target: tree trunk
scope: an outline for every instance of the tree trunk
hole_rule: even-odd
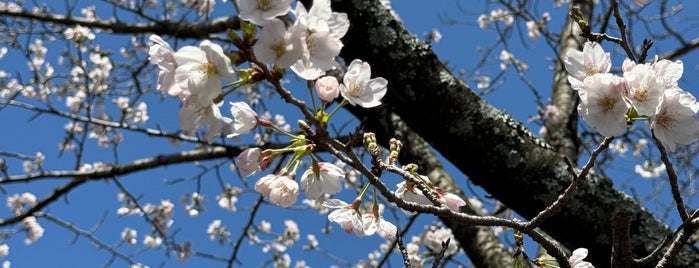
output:
[[[345,38],[342,56],[348,63],[357,57],[371,63],[373,76],[380,76],[389,80],[389,90],[380,109],[395,112],[418,134],[469,177],[472,182],[484,188],[493,196],[525,217],[530,218],[553,202],[571,181],[562,156],[505,112],[499,111],[475,94],[468,86],[452,75],[432,51],[428,44],[421,42],[401,26],[377,0],[333,1],[333,10],[347,13],[352,24]],[[647,255],[671,231],[631,198],[616,190],[608,178],[590,176],[586,185],[580,187],[572,201],[558,214],[543,223],[542,229],[569,248],[585,247],[591,250],[587,260],[599,266],[609,264],[611,257],[611,220],[620,207],[634,215],[630,230],[632,249],[636,257]],[[690,267],[699,264],[699,251],[691,245],[686,245],[670,267]],[[382,126],[368,125],[366,130],[371,131]],[[365,117],[361,111],[356,116]],[[367,115],[378,111],[366,111]]]

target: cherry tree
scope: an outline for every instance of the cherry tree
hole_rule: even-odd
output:
[[[274,0],[200,1],[109,1],[97,2],[0,2],[0,37],[4,64],[0,73],[0,117],[7,121],[0,156],[0,188],[9,208],[1,215],[3,267],[32,261],[12,258],[16,251],[41,255],[65,245],[101,252],[96,262],[105,266],[151,267],[156,266],[355,266],[574,267],[692,267],[699,263],[694,177],[698,170],[699,104],[693,94],[692,68],[684,68],[697,45],[696,32],[678,22],[691,20],[681,6],[667,0],[601,1],[584,0],[541,2],[499,0],[467,7],[456,1],[461,13],[445,12],[442,17],[445,27],[468,27],[468,32],[491,36],[469,57],[469,66],[455,66],[434,52],[444,37],[437,29],[418,37],[407,30],[402,17],[387,1]],[[503,91],[517,87],[525,88],[531,103],[524,114],[511,114],[495,107]],[[530,51],[550,57],[542,62],[525,56]],[[70,241],[44,242],[58,239],[67,233]],[[631,184],[618,177],[631,177]]]

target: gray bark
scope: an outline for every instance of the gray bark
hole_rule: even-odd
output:
[[[394,20],[378,1],[333,1],[333,10],[347,13],[352,25],[344,39],[345,45],[341,56],[348,62],[358,57],[371,63],[373,76],[380,76],[389,80],[389,90],[380,109],[395,112],[418,134],[469,177],[472,182],[484,188],[493,196],[525,217],[531,218],[555,200],[571,180],[562,156],[505,112],[498,110],[479,97],[464,83],[452,75],[432,51],[428,44],[421,42],[402,27],[401,23]],[[631,198],[616,190],[608,178],[590,176],[586,185],[582,186],[571,202],[558,214],[543,223],[542,229],[569,248],[585,247],[591,250],[587,260],[599,266],[609,264],[611,257],[611,220],[619,208],[624,208],[634,219],[630,227],[631,246],[635,256],[646,256],[671,231]],[[693,246],[685,245],[670,267],[686,267],[699,266],[699,251]],[[367,132],[384,126],[367,125]],[[364,114],[356,113],[361,118]]]

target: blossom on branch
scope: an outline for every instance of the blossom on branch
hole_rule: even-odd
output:
[[[333,76],[324,76],[315,81],[315,86],[316,92],[321,100],[325,102],[331,102],[338,97],[340,92],[339,89],[340,89],[338,80]]]
[[[297,6],[293,12],[297,19],[293,27],[298,27],[298,31],[301,33],[303,53],[301,59],[291,66],[291,69],[300,77],[306,80],[314,80],[323,75],[326,71],[336,67],[338,65],[334,58],[338,56],[343,45],[340,39],[344,36],[349,28],[349,21],[345,13],[332,12],[329,0],[319,0],[313,2],[312,8],[308,11],[301,2],[297,2]]]
[[[373,212],[369,213],[364,213],[362,216],[362,220],[365,226],[363,227],[365,235],[371,235],[377,233],[383,238],[389,240],[394,239],[397,232],[397,228],[394,224],[390,222],[385,220],[381,215],[383,211],[383,205],[379,204],[374,204]]]
[[[259,116],[247,103],[243,102],[230,102],[231,108],[231,113],[233,116],[233,132],[227,135],[227,138],[232,138],[236,137],[240,135],[246,134],[253,130],[257,125],[259,121]]]
[[[586,42],[583,47],[583,51],[573,50],[568,51],[564,60],[565,67],[570,75],[568,78],[569,82],[574,86],[583,82],[584,79],[599,73],[608,73],[611,67],[611,58],[609,53],[605,52],[599,43],[593,42]]]
[[[177,65],[175,72],[175,81],[183,92],[186,90],[190,95],[197,95],[199,103],[208,103],[218,96],[222,91],[222,85],[221,78],[232,82],[235,78],[233,69],[231,67],[231,61],[229,57],[225,55],[221,46],[204,39],[199,47],[189,46],[183,47],[173,54]],[[182,92],[172,92],[171,89],[170,94],[178,95]]]
[[[237,0],[237,5],[240,10],[239,17],[243,20],[249,21],[256,25],[262,25],[266,22],[280,16],[286,15],[291,10],[291,0]]]
[[[631,70],[624,72],[624,76],[627,86],[627,91],[626,96],[639,115],[653,116],[665,89],[665,87],[660,83],[658,81],[656,73],[650,64],[639,64],[634,66]]]
[[[264,23],[259,34],[260,38],[253,47],[255,55],[258,59],[264,63],[272,65],[276,65],[280,68],[287,68],[299,60],[303,53],[303,47],[300,28],[295,25],[286,30],[284,22],[275,18]]]
[[[386,94],[388,81],[381,77],[371,78],[371,68],[369,64],[358,59],[354,59],[351,63],[346,72],[343,78],[343,83],[340,87],[340,93],[351,105],[358,105],[367,108],[375,107],[381,104],[380,99]]]
[[[578,111],[582,116],[586,123],[595,128],[601,134],[606,137],[613,136],[617,136],[623,133],[627,129],[626,119],[627,105],[623,98],[624,87],[621,78],[615,76],[611,74],[597,74],[585,79],[578,91],[582,102],[578,105]]]
[[[361,214],[358,210],[359,202],[354,202],[350,204],[338,199],[328,199],[322,205],[328,208],[332,208],[336,209],[329,213],[328,220],[338,223],[346,231],[344,232],[350,233],[354,231],[357,236],[361,237],[365,236],[363,219]]]
[[[325,162],[321,162],[314,165],[302,174],[301,179],[301,187],[305,192],[306,198],[316,200],[324,194],[334,194],[340,192],[342,188],[341,182],[345,175],[345,171],[331,163]]]
[[[174,49],[158,35],[151,35],[149,38],[151,45],[149,49],[149,60],[152,64],[156,64],[159,68],[158,82],[157,89],[162,92],[166,92],[171,95],[175,96],[182,92],[178,85],[174,83],[175,77],[175,71],[177,67],[177,64],[174,57]]]
[[[579,248],[575,250],[574,250],[572,254],[569,258],[569,263],[572,268],[594,268],[594,266],[590,263],[582,260],[588,255],[588,250],[585,248]]]
[[[180,129],[186,133],[190,133],[205,125],[209,128],[205,138],[207,142],[212,142],[214,137],[218,136],[224,132],[224,126],[232,123],[234,121],[231,118],[223,117],[220,112],[219,108],[220,104],[215,104],[210,100],[206,103],[200,103],[197,95],[188,95],[182,94],[180,97],[183,102],[179,112]]]
[[[696,142],[699,138],[699,121],[696,116],[699,109],[699,104],[692,95],[678,88],[665,90],[659,105],[651,122],[650,126],[656,138],[667,148],[671,151],[675,150],[677,144],[682,145],[687,145]]]
[[[239,154],[235,160],[235,166],[240,170],[242,177],[247,177],[255,173],[260,170],[260,163],[262,159],[262,150],[259,148],[253,147],[255,148],[248,148]]]
[[[255,190],[265,196],[269,197],[271,203],[284,207],[288,207],[292,205],[297,201],[299,188],[298,184],[291,175],[284,175],[270,174],[258,179],[255,185]]]

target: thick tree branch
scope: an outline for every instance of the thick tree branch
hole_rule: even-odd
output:
[[[494,108],[449,72],[432,51],[429,45],[420,41],[406,30],[376,1],[333,1],[333,9],[342,12],[346,12],[353,24],[344,39],[343,57],[348,62],[355,58],[361,58],[370,62],[374,76],[382,76],[389,80],[389,89],[384,101],[385,105],[378,109],[388,109],[399,115],[405,122],[473,181],[488,191],[496,198],[525,217],[530,218],[553,202],[571,181],[562,156],[509,115]],[[547,233],[570,248],[586,247],[592,249],[588,258],[593,264],[607,264],[611,258],[611,219],[620,206],[629,211],[636,219],[630,230],[633,253],[639,255],[647,255],[671,231],[631,198],[616,190],[609,179],[591,175],[587,184],[579,188],[578,192],[561,212],[543,222],[542,227]],[[693,246],[683,246],[671,267],[684,267],[699,263],[699,252]],[[367,130],[371,131],[378,126],[367,125]]]
[[[23,19],[48,23],[62,24],[68,26],[78,25],[115,33],[125,34],[150,33],[185,38],[207,38],[210,34],[223,32],[227,29],[240,29],[240,19],[236,16],[217,18],[201,22],[168,21],[164,21],[145,23],[126,23],[117,21],[100,19],[92,20],[80,17],[68,16],[55,14],[37,13],[26,10],[14,10],[5,8],[0,10],[0,16],[5,16],[9,18]]]

